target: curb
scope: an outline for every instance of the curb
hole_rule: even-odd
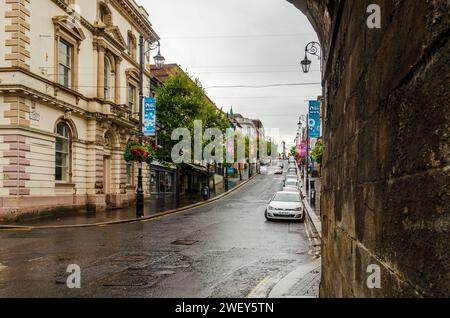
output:
[[[276,298],[274,299],[292,296],[287,294],[294,286],[308,274],[312,271],[316,269],[321,266],[321,260],[319,259],[306,264],[302,265],[298,267],[298,268],[287,275],[276,284],[269,293],[268,298]]]
[[[303,203],[305,208],[306,208],[308,221],[314,229],[315,231],[318,235],[321,240],[322,238],[322,229],[321,222],[320,218],[319,218],[311,207],[309,203],[306,198],[306,194],[304,188],[302,188],[301,191],[305,199],[303,199]],[[301,171],[300,170],[300,167],[296,162],[297,172]],[[298,176],[300,181],[301,180],[300,176]]]
[[[303,201],[303,202],[306,209],[308,218],[308,222],[312,225],[313,228],[320,238],[322,238],[322,230],[321,221],[314,211],[311,207],[309,203],[305,198]]]
[[[141,218],[137,218],[114,221],[95,223],[90,224],[68,225],[42,226],[30,226],[4,225],[0,225],[0,230],[13,231],[29,231],[33,230],[56,229],[81,228],[97,227],[104,226],[123,224],[147,221],[171,215],[176,214],[190,210],[203,207],[209,205],[230,195],[239,189],[243,187],[256,178],[260,174],[256,174],[249,179],[243,182],[227,192],[206,201],[197,203],[180,208],[167,211]]]

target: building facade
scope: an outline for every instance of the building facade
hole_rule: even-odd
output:
[[[135,166],[124,161],[123,150],[128,140],[136,133],[138,116],[138,86],[139,80],[138,41],[141,34],[150,43],[157,41],[158,37],[150,25],[148,13],[133,0],[0,0],[3,15],[0,21],[0,81],[0,218],[11,218],[23,213],[34,213],[56,209],[77,209],[100,210],[110,207],[124,207],[135,198]],[[147,53],[144,75],[144,89],[149,95],[151,90],[150,57]],[[146,196],[150,195],[148,172],[144,166],[144,180]]]

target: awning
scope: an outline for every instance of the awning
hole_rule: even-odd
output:
[[[201,173],[207,174],[207,168],[203,166],[191,164],[187,164],[186,166],[192,169],[193,170],[194,170]]]
[[[152,161],[151,165],[153,166],[151,167],[158,167],[162,169],[169,170],[175,170],[177,169],[175,165],[171,164],[167,166],[157,161]]]

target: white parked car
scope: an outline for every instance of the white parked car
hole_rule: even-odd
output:
[[[289,172],[287,172],[286,177],[287,178],[298,178],[298,177],[297,173]]]
[[[301,197],[299,192],[294,192],[284,191],[282,192],[277,192],[272,199],[266,209],[265,216],[267,220],[283,220],[300,221],[304,221],[304,209]]]
[[[294,179],[287,179],[285,182],[284,186],[283,191],[294,191],[292,190],[299,191],[300,189],[300,183],[298,180]]]

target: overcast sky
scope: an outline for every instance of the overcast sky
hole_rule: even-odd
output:
[[[267,129],[280,128],[280,138],[291,145],[295,139],[298,117],[307,112],[307,100],[317,98],[321,93],[321,85],[267,87],[263,88],[214,88],[214,86],[260,86],[276,84],[320,83],[320,63],[315,57],[309,74],[302,74],[300,62],[304,57],[304,46],[311,41],[317,41],[317,36],[306,17],[290,3],[283,0],[139,0],[149,12],[151,24],[161,39],[162,53],[165,57],[167,63],[177,63],[194,78],[199,78],[212,100],[226,111],[233,107],[234,113],[240,113],[245,117],[261,120]]]

